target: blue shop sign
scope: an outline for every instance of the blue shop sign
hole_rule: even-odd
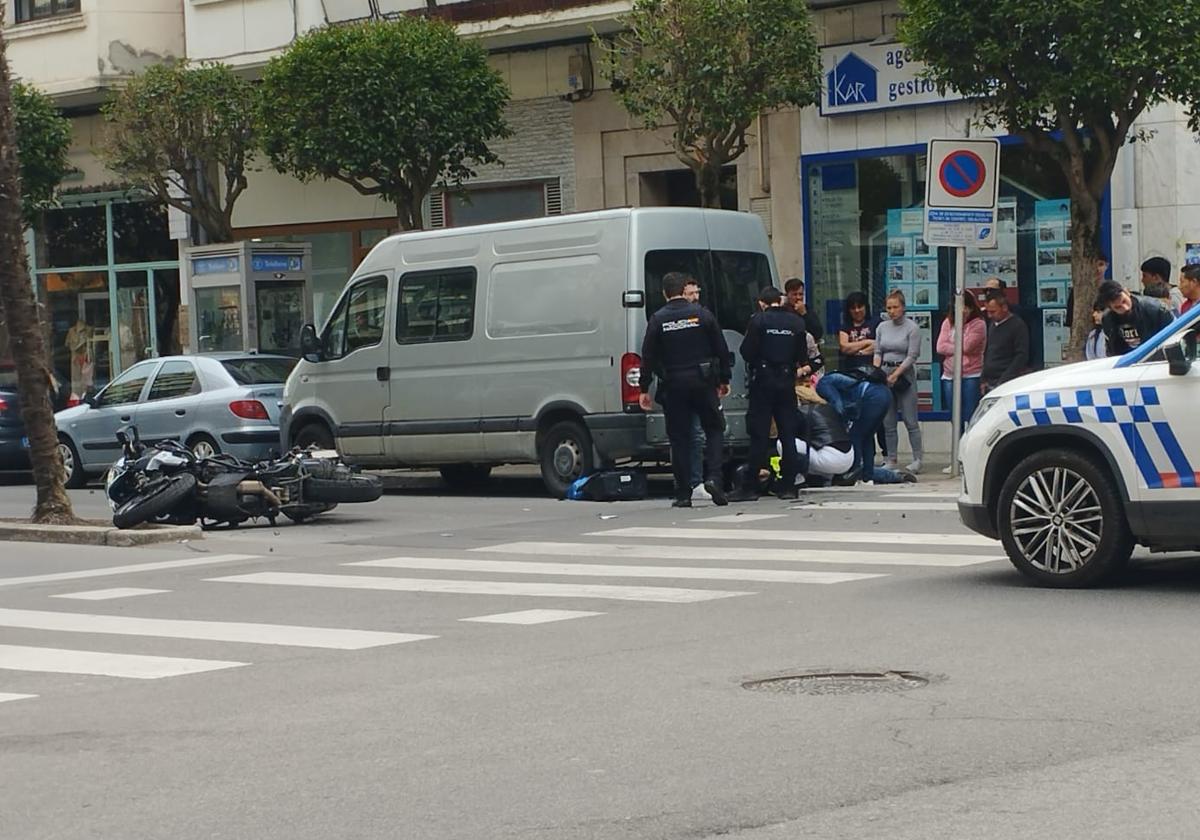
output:
[[[922,77],[926,65],[912,59],[911,50],[900,43],[877,45],[870,43],[861,43],[821,49],[823,89],[819,103],[820,113],[824,116],[871,111],[908,106],[939,103],[962,99],[961,94],[952,89],[940,91],[934,83]]]
[[[302,256],[274,254],[254,254],[251,258],[253,272],[298,272],[302,270]]]
[[[191,261],[193,276],[199,276],[217,274],[230,274],[239,272],[240,261],[238,256],[215,256],[195,258]]]

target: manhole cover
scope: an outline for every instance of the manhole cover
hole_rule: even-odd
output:
[[[879,693],[891,693],[921,688],[931,683],[929,677],[910,672],[899,671],[865,672],[808,672],[747,681],[742,683],[742,687],[749,690],[788,694],[825,695]]]

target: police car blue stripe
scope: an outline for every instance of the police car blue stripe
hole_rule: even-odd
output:
[[[1158,489],[1162,487],[1162,479],[1150,456],[1148,449],[1142,440],[1135,423],[1120,423],[1120,428],[1133,455],[1140,473],[1149,488]]]
[[[1157,406],[1161,404],[1156,387],[1150,386],[1145,386],[1140,388],[1141,402],[1147,406]]]
[[[1180,486],[1185,487],[1196,487],[1196,475],[1172,430],[1168,423],[1159,421],[1152,424],[1179,478]]]
[[[1049,412],[1044,409],[1035,409],[1032,412],[1036,425],[1042,426],[1051,425],[1052,421]]]
[[[1079,409],[1074,407],[1068,407],[1064,409],[1065,417],[1068,423],[1075,424],[1079,424],[1083,422],[1083,418]]]
[[[1117,421],[1116,415],[1114,409],[1108,406],[1098,406],[1096,409],[1096,415],[1099,422],[1104,423],[1116,423]]]
[[[1111,407],[1112,406],[1127,406],[1127,401],[1125,391],[1121,388],[1109,388],[1107,391]]]
[[[1076,404],[1081,407],[1090,407],[1095,405],[1094,401],[1094,397],[1091,391],[1080,390],[1075,392],[1075,396]]]
[[[1029,395],[1017,395],[1015,398],[1015,406],[1018,411],[1023,410],[1027,410],[1031,407]]]
[[[1150,422],[1150,418],[1148,410],[1144,405],[1136,405],[1131,407],[1131,415],[1134,422]]]
[[[1045,404],[1046,408],[1054,408],[1061,407],[1062,403],[1060,392],[1048,392],[1045,396]]]

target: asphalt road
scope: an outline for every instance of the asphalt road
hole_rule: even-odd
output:
[[[485,495],[444,495],[435,479],[404,479],[376,505],[341,508],[316,525],[242,528],[189,544],[102,550],[0,542],[0,839],[69,838],[327,840],[331,838],[740,838],[1159,838],[1195,836],[1200,737],[1195,666],[1200,557],[1143,561],[1120,588],[1084,593],[1027,587],[997,549],[958,525],[951,482],[809,493],[800,504],[775,501],[676,512],[665,499],[619,504],[556,502],[541,497],[535,478],[501,478]],[[801,681],[806,691],[748,690],[746,682],[816,672],[911,674],[869,682]],[[30,506],[30,487],[0,487],[0,516],[19,515]],[[81,515],[104,515],[100,492],[74,492]]]

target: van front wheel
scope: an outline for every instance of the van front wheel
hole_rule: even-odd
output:
[[[587,429],[580,422],[569,420],[555,423],[542,435],[538,453],[541,472],[544,483],[551,495],[557,498],[563,498],[574,481],[593,470],[592,441]]]

